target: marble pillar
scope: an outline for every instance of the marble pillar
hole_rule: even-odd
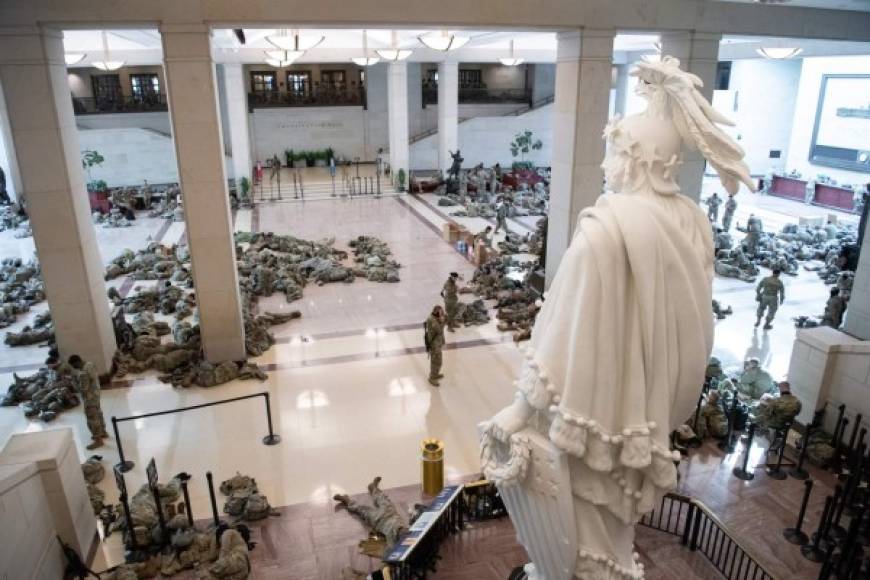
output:
[[[682,68],[698,76],[704,82],[700,92],[711,103],[715,87],[719,48],[722,35],[718,34],[684,31],[663,32],[660,37],[663,55],[679,58]],[[695,200],[700,199],[706,162],[700,152],[683,149],[684,156],[679,181],[682,193]]]
[[[408,82],[408,63],[404,62],[390,62],[388,72],[388,102],[389,136],[389,156],[393,181],[397,186],[397,177],[400,169],[405,171],[405,184],[408,185],[409,160],[410,156],[409,135]]]
[[[458,63],[445,61],[438,64],[438,159],[439,169],[446,172],[453,163],[449,151],[456,152],[459,146],[458,141]]]
[[[597,30],[559,32],[558,39],[555,92],[553,119],[552,174],[547,249],[546,284],[550,283],[571,240],[578,215],[581,210],[594,204],[603,191],[603,172],[600,167],[605,155],[605,143],[602,136],[608,120],[613,47],[615,31],[611,29]]]
[[[863,340],[870,340],[870,226],[868,226],[862,244],[860,257],[856,271],[851,294],[846,311],[844,329],[848,334]]]
[[[224,175],[222,137],[218,114],[215,69],[211,54],[209,28],[203,25],[166,25],[161,28],[166,82],[173,137],[178,161],[186,225],[199,313],[202,342],[206,359],[211,362],[245,359],[244,329],[226,180]]]
[[[243,177],[250,179],[253,167],[251,153],[248,118],[247,89],[244,70],[242,64],[236,63],[227,63],[222,65],[223,69],[224,88],[226,97],[227,116],[230,138],[232,176],[237,182]]]
[[[17,161],[22,193],[26,200],[59,350],[64,358],[74,353],[94,363],[100,374],[109,372],[116,344],[111,322],[102,262],[92,223],[89,202],[81,166],[79,141],[69,91],[61,31],[48,28],[23,28],[0,30],[0,84],[3,88],[12,147]]]

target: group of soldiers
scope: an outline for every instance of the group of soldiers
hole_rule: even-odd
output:
[[[777,383],[761,366],[757,357],[745,360],[742,372],[731,376],[725,374],[718,359],[712,357],[707,367],[704,393],[698,409],[677,432],[682,442],[695,437],[702,439],[709,437],[720,439],[729,434],[729,414],[736,413],[731,419],[733,430],[741,430],[750,421],[767,436],[773,446],[781,444],[782,431],[795,420],[801,409],[801,401],[791,393],[790,384],[786,381]]]

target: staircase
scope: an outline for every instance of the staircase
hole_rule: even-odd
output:
[[[267,183],[255,185],[252,191],[253,203],[291,202],[345,199],[372,198],[377,195],[378,181],[374,178],[359,178],[349,180],[343,183],[337,178],[334,183],[330,181],[310,182],[293,183],[276,185]],[[389,178],[381,178],[380,183],[380,196],[395,196],[401,193],[395,189]]]
[[[528,105],[524,105],[516,109],[498,115],[504,117],[513,116],[518,116],[526,113],[554,102],[554,96],[549,96]],[[436,127],[415,135],[409,138],[409,144],[413,144],[437,133],[438,129]],[[459,117],[457,124],[461,124],[475,117]]]

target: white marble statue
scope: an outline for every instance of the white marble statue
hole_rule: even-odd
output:
[[[530,577],[544,580],[641,578],[644,572],[633,551],[634,524],[657,505],[664,493],[675,488],[678,453],[670,450],[669,433],[689,417],[696,403],[713,340],[712,298],[713,244],[709,222],[695,201],[681,195],[676,181],[683,143],[700,151],[717,171],[727,192],[737,192],[740,182],[753,189],[741,148],[715,124],[728,124],[699,93],[700,79],[680,69],[678,60],[666,56],[659,62],[640,62],[632,73],[639,77],[638,92],[649,101],[646,112],[610,122],[604,134],[609,146],[603,166],[609,192],[579,215],[574,237],[558,269],[537,319],[517,385],[514,403],[481,425],[483,472],[498,485],[532,563],[526,567]]]

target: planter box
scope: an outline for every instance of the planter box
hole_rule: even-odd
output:
[[[305,160],[294,160],[293,164],[293,168],[299,169],[308,167],[307,166],[307,164]]]

